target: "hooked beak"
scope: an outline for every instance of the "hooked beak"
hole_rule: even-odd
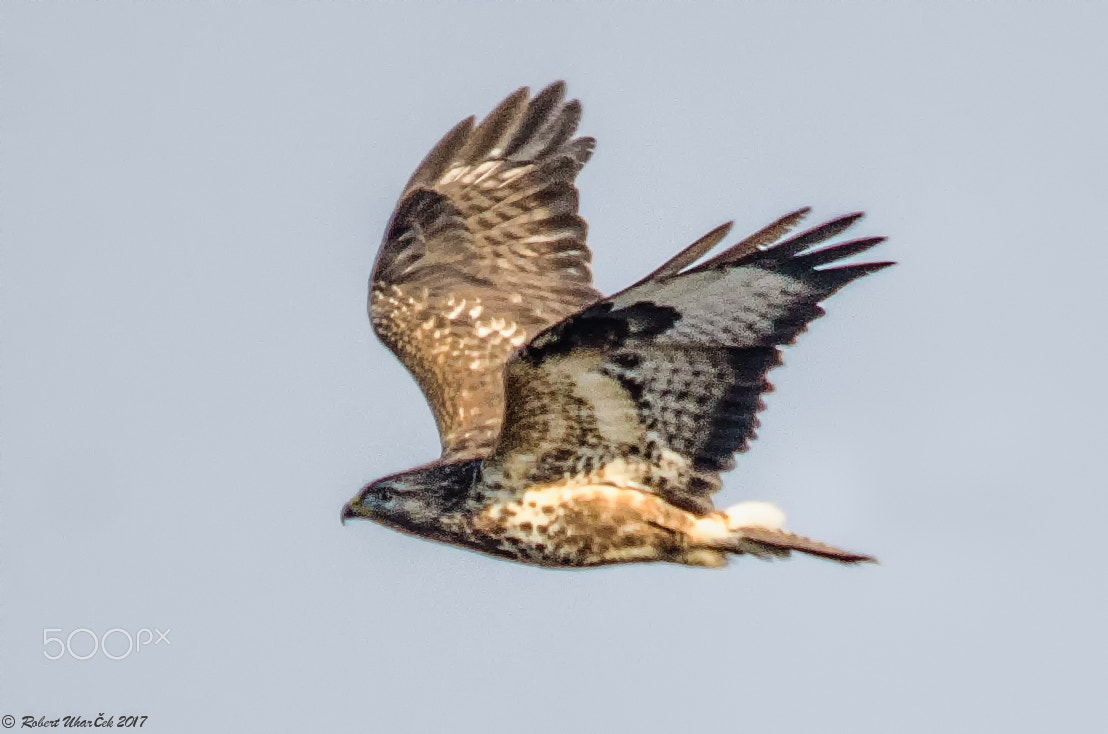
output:
[[[340,516],[341,523],[345,525],[347,520],[361,518],[370,518],[373,511],[363,503],[369,485],[362,488],[359,492],[344,505],[341,511]]]

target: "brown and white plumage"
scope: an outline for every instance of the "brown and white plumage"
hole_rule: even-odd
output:
[[[780,347],[791,343],[822,310],[819,303],[851,281],[891,263],[838,263],[883,241],[869,237],[815,249],[857,222],[859,214],[843,217],[783,240],[808,211],[791,213],[705,261],[730,230],[730,224],[713,230],[630,288],[605,299],[593,290],[573,179],[592,151],[592,139],[572,139],[581,111],[576,101],[563,103],[564,86],[558,82],[530,100],[525,89],[512,94],[475,129],[470,118],[452,130],[415,171],[392,218],[374,270],[369,308],[375,330],[419,381],[435,413],[444,455],[431,464],[370,483],[345,507],[343,517],[366,517],[406,532],[534,565],[580,567],[639,561],[663,561],[720,567],[728,555],[785,556],[792,550],[849,563],[872,559],[785,532],[779,509],[749,502],[720,513],[710,498],[755,433],[768,371],[780,363]]]
[[[432,149],[408,182],[388,227],[372,274],[369,309],[374,331],[414,375],[428,398],[438,425],[444,457],[478,456],[493,445],[502,417],[501,369],[511,353],[542,329],[581,309],[601,296],[592,288],[584,220],[578,214],[578,194],[573,180],[592,152],[592,138],[573,138],[582,111],[578,101],[564,102],[564,83],[556,83],[530,100],[526,88],[515,91],[476,127],[472,116],[458,124]]]

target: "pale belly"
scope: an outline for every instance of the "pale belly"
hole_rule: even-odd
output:
[[[550,567],[579,567],[638,562],[663,561],[702,566],[719,566],[725,563],[724,554],[701,546],[702,536],[726,532],[726,524],[714,516],[701,517],[671,505],[661,498],[646,491],[602,485],[570,486],[535,487],[521,495],[499,500],[494,499],[479,509],[469,522],[470,547],[494,555],[526,563]]]

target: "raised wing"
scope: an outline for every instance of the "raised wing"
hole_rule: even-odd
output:
[[[595,146],[592,138],[573,138],[582,111],[578,100],[564,102],[565,84],[557,81],[532,98],[524,87],[509,96],[476,127],[472,116],[455,127],[429,153],[409,181],[388,226],[371,278],[369,312],[374,331],[417,379],[435,415],[444,457],[458,459],[484,455],[494,446],[503,413],[502,368],[512,352],[542,330],[600,298],[592,286],[584,220],[578,214],[578,193],[573,181]]]
[[[631,486],[659,493],[672,503],[701,513],[712,509],[710,495],[720,487],[719,473],[734,467],[734,453],[744,451],[758,424],[757,414],[764,406],[760,396],[771,387],[765,374],[780,362],[779,346],[791,343],[822,310],[819,303],[852,280],[892,264],[883,262],[820,268],[873,247],[884,238],[859,239],[818,250],[808,249],[842,232],[862,215],[845,216],[770,247],[766,243],[782,236],[806,211],[801,209],[699,265],[693,264],[726,235],[727,225],[706,235],[638,284],[587,309],[538,335],[506,367],[506,425],[494,452],[485,463],[485,480],[513,490],[564,479]]]

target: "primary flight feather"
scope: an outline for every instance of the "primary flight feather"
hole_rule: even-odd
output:
[[[884,238],[862,238],[813,250],[850,227],[861,215],[847,215],[785,240],[808,211],[797,210],[702,262],[727,235],[731,224],[716,228],[633,286],[606,299],[592,287],[585,222],[579,215],[575,177],[591,155],[594,139],[574,136],[582,112],[578,101],[564,101],[565,85],[558,81],[532,98],[525,87],[510,95],[478,125],[468,117],[437,144],[411,176],[389,224],[371,277],[369,311],[374,330],[420,383],[435,416],[443,451],[438,461],[367,484],[343,509],[342,518],[367,518],[404,532],[508,559],[548,567],[584,567],[630,562],[663,561],[696,566],[722,567],[730,555],[785,556],[793,550],[846,563],[873,559],[784,531],[782,512],[768,503],[747,502],[719,512],[710,498],[755,433],[768,371],[780,363],[780,346],[791,343],[822,310],[819,304],[849,282],[892,263],[840,264],[841,260],[876,246]]]

